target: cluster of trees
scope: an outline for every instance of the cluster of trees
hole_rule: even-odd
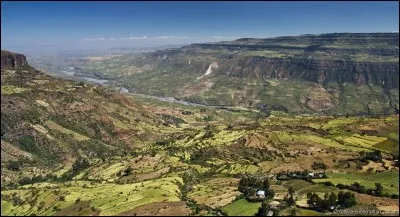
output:
[[[165,114],[161,114],[161,117],[164,121],[164,125],[169,126],[167,125],[172,125],[179,126],[179,124],[186,123],[183,119],[176,117],[172,115]]]
[[[265,198],[263,199],[269,199],[274,197],[275,193],[271,188],[270,190],[270,183],[268,179],[263,179],[255,177],[249,177],[245,176],[244,178],[243,176],[239,182],[239,188],[238,186],[239,191],[243,193],[248,200],[253,201],[259,200],[257,199],[259,198],[255,198],[255,195],[258,190],[262,190],[265,191]]]
[[[294,189],[291,185],[288,190],[288,196],[285,196],[283,200],[287,203],[282,205],[277,206],[268,204],[268,202],[264,201],[256,214],[256,216],[267,216],[272,213],[272,215],[276,216],[279,215],[279,211],[289,206],[295,206],[295,195],[294,197],[295,191]]]
[[[168,140],[158,140],[154,143],[157,145],[162,146],[166,146],[170,144],[172,140],[170,139],[166,139]]]
[[[311,182],[313,180],[311,179],[320,178],[325,178],[327,177],[325,173],[314,173],[314,176],[310,176],[309,173],[311,173],[307,170],[302,171],[280,172],[276,175],[278,180],[285,180],[300,179]]]
[[[72,179],[71,173],[64,173],[63,175],[59,176],[59,177],[53,174],[46,174],[45,176],[41,175],[35,175],[32,177],[26,177],[26,176],[20,179],[18,182],[19,185],[22,185],[32,184],[42,182],[62,182],[70,180]],[[15,185],[10,185],[10,187],[17,187],[18,185],[14,184]]]
[[[382,159],[382,155],[380,150],[376,150],[373,152],[368,152],[362,151],[358,154],[360,154],[360,156],[359,160],[362,162],[368,162],[370,159],[370,161],[379,162],[383,162]]]
[[[24,163],[19,160],[16,161],[12,161],[8,164],[7,169],[13,171],[20,171],[21,168],[23,164]]]
[[[323,198],[319,197],[319,195],[315,193],[311,193],[311,192],[307,194],[307,204],[312,208],[319,211],[330,210],[331,210],[335,209],[339,204],[341,208],[348,208],[353,206],[356,205],[356,199],[354,193],[348,192],[344,192],[340,191],[337,196],[336,194],[332,192],[331,194],[326,193]]]
[[[394,194],[390,195],[387,193],[383,193],[383,185],[379,183],[375,183],[375,189],[371,189],[366,187],[362,185],[357,182],[354,183],[350,185],[340,184],[338,184],[335,186],[341,189],[348,189],[359,193],[366,194],[374,196],[383,197],[391,197],[395,199],[399,199],[399,195]],[[333,184],[328,182],[324,184],[333,186]]]
[[[72,167],[72,175],[77,174],[81,171],[89,167],[90,166],[90,162],[85,158],[81,158],[83,159],[77,159],[74,163]]]

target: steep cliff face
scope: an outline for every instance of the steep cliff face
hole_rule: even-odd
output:
[[[24,68],[29,67],[29,66],[24,55],[7,51],[1,51],[1,68],[4,69],[20,69]]]
[[[220,71],[225,71],[228,75],[236,77],[252,77],[262,79],[302,79],[323,84],[330,82],[346,83],[354,83],[359,85],[366,84],[371,84],[378,85],[386,89],[399,88],[399,64],[388,62],[363,62],[341,61],[302,59],[295,59],[289,58],[285,59],[260,57],[239,57],[234,61],[230,60],[224,61],[220,61]]]

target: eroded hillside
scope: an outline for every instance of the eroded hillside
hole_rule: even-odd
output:
[[[23,55],[2,51],[1,74],[1,135],[2,157],[2,186],[22,178],[21,171],[25,176],[35,174],[46,174],[47,169],[53,169],[62,165],[71,165],[75,160],[80,158],[103,159],[113,156],[120,156],[142,149],[148,142],[157,138],[160,133],[153,128],[162,129],[163,120],[145,110],[141,106],[117,92],[108,90],[100,86],[88,85],[84,83],[58,79],[53,78],[30,67]]]

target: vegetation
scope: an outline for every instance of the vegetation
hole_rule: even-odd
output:
[[[268,179],[262,179],[255,177],[248,177],[246,176],[240,179],[238,188],[240,192],[242,192],[248,200],[253,201],[263,200],[267,199],[272,198],[274,197],[275,193],[271,188],[270,190],[270,183]],[[261,196],[263,197],[259,197],[256,195],[257,191],[262,191],[266,192]]]
[[[321,115],[294,115],[303,111],[313,112],[306,106],[296,107],[309,83],[304,81],[269,79],[262,84],[256,79],[244,81],[238,78],[220,78],[215,72],[215,85],[225,89],[222,95],[216,87],[210,87],[212,93],[203,92],[209,102],[219,104],[226,100],[233,100],[233,104],[213,106],[190,105],[137,94],[122,94],[107,87],[54,78],[39,72],[2,69],[2,85],[7,90],[2,95],[1,132],[2,158],[2,215],[139,215],[143,214],[222,215],[294,215],[316,215],[331,211],[331,205],[338,209],[354,209],[361,205],[381,209],[381,204],[387,204],[386,210],[398,203],[398,155],[394,154],[398,133],[398,116],[343,116],[351,106],[341,108],[342,114],[334,116],[327,110]],[[282,53],[255,51],[248,50],[247,55],[270,55],[284,58]],[[342,86],[346,93],[355,93],[365,87],[350,87]],[[182,84],[196,76],[183,74],[176,84]],[[209,66],[202,63],[204,56],[200,55],[192,63],[199,67]],[[260,104],[248,105],[258,94],[262,95]],[[335,93],[336,84],[326,84],[331,95]],[[149,87],[149,91],[164,91],[163,84],[157,88]],[[165,70],[172,70],[171,62],[165,61]],[[246,90],[240,93],[231,91],[239,86]],[[372,86],[365,94],[380,92]],[[145,71],[134,76],[153,76]],[[318,98],[321,90],[315,90],[316,94],[308,98]],[[340,96],[352,101],[359,101],[354,97]],[[18,87],[28,89],[21,92],[15,91]],[[170,86],[166,91],[174,92],[175,87]],[[158,71],[160,76],[170,72]],[[151,68],[143,64],[141,69]]]
[[[348,208],[353,206],[356,205],[356,200],[355,195],[349,192],[344,192],[340,191],[337,196],[335,193],[328,194],[328,193],[325,194],[323,199],[319,197],[319,195],[315,193],[308,193],[307,196],[307,204],[309,204],[311,208],[312,208],[319,211],[327,210],[332,211],[337,208],[335,207],[339,204],[341,208]]]

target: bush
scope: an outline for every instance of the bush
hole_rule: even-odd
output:
[[[8,170],[15,171],[20,171],[21,165],[22,167],[22,162],[18,161],[11,161],[7,167]]]
[[[207,122],[212,121],[213,121],[214,118],[211,116],[206,116],[202,119]]]
[[[325,164],[322,162],[314,162],[312,166],[312,169],[316,170],[321,169],[326,170],[327,168],[326,164]]]

